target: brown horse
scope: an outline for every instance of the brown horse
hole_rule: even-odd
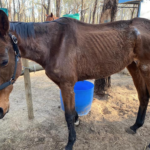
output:
[[[134,18],[136,19],[125,21],[121,21],[97,25],[88,24],[69,18],[61,18],[57,20],[43,23],[10,23],[10,34],[15,34],[18,39],[18,44],[21,56],[34,61],[42,65],[45,70],[47,76],[61,89],[65,110],[65,117],[67,122],[69,133],[68,143],[65,149],[68,150],[73,150],[73,145],[76,140],[76,134],[73,123],[78,121],[78,115],[75,110],[74,93],[73,89],[76,82],[87,79],[96,79],[106,77],[118,72],[126,67],[127,67],[132,77],[139,96],[140,105],[136,121],[134,125],[129,128],[134,133],[136,133],[137,129],[141,127],[144,123],[149,98],[150,88],[150,21],[146,19]],[[8,34],[9,30],[9,22],[7,17],[4,12],[0,11],[0,85],[10,79],[13,73],[14,64],[14,60],[12,43]],[[0,109],[1,116],[4,116],[9,107],[8,100],[3,97],[0,100]],[[7,87],[10,88],[9,93],[12,87]],[[4,90],[0,92],[3,94]],[[8,66],[5,62],[8,62]]]
[[[60,18],[55,16],[54,16],[52,12],[50,15],[47,15],[46,13],[46,18],[47,16],[46,21],[52,21]]]
[[[12,45],[10,41],[11,41],[9,36],[8,38],[8,34],[9,24],[8,19],[5,15],[3,11],[0,11],[0,36],[1,40],[0,53],[0,85],[6,86],[4,85],[8,84],[7,85],[10,83],[12,83],[20,76],[21,72],[21,63],[20,59],[17,63],[18,63],[15,74],[14,79],[12,78],[14,73],[15,67],[15,59],[14,50],[12,49]],[[0,88],[0,119],[4,117],[4,116],[9,110],[9,96],[13,88],[13,85],[11,84],[5,88]],[[7,83],[6,84],[2,84],[5,83]]]

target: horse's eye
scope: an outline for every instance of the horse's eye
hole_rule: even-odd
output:
[[[6,66],[8,64],[8,60],[3,60],[1,64],[1,66]]]

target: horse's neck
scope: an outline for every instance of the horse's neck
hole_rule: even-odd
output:
[[[29,59],[34,61],[38,63],[44,67],[44,63],[46,55],[48,52],[48,41],[50,44],[50,38],[49,38],[46,36],[49,30],[51,29],[49,23],[32,23],[15,22],[11,22],[10,25],[10,32],[18,37],[18,45],[20,50],[21,56],[21,57]]]
[[[37,44],[37,39],[31,38],[25,40],[20,38],[18,45],[21,53],[21,57],[28,59],[29,59],[38,63],[44,67],[45,63],[44,64],[45,56],[44,54],[46,53],[43,47],[43,49],[42,49],[39,44],[38,42]]]

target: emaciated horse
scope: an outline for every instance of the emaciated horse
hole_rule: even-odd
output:
[[[74,84],[78,81],[89,79],[96,79],[106,77],[118,72],[126,67],[127,67],[132,77],[139,96],[140,105],[136,121],[134,125],[129,128],[134,133],[136,133],[137,129],[141,127],[144,123],[149,98],[150,88],[150,20],[138,18],[126,21],[121,21],[97,25],[88,24],[69,18],[61,18],[55,21],[43,23],[11,23],[11,27],[9,32],[9,22],[7,17],[4,12],[0,11],[0,76],[0,85],[10,79],[13,73],[14,64],[14,60],[12,43],[8,34],[8,33],[15,34],[18,40],[18,46],[20,51],[21,57],[32,60],[42,65],[45,70],[47,76],[61,89],[65,110],[65,116],[69,132],[68,142],[65,148],[67,150],[72,150],[76,139],[76,134],[73,123],[78,121],[78,115],[75,110],[74,93]],[[0,100],[0,115],[4,116],[9,107],[8,102],[8,97],[6,100],[3,96]],[[12,86],[8,88],[10,94]],[[1,94],[5,93],[4,89]]]
[[[60,18],[55,16],[54,16],[52,12],[50,15],[47,15],[46,13],[46,18],[47,16],[46,21],[52,21]]]

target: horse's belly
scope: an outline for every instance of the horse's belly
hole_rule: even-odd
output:
[[[79,79],[82,78],[102,78],[118,72],[123,69],[130,64],[133,60],[135,56],[134,51],[134,40],[135,38],[133,34],[130,30],[126,31],[116,31],[112,30],[110,31],[106,31],[100,32],[102,31],[87,34],[85,39],[84,40],[80,40],[79,43],[79,50],[77,51],[78,63],[78,71]]]
[[[81,58],[80,63],[78,63],[78,78],[79,80],[88,79],[94,79],[103,78],[111,75],[120,71],[130,64],[131,64],[134,58],[134,55],[126,55],[128,56],[121,55],[117,56],[116,54],[116,57],[110,57],[106,56],[102,59],[98,59],[96,55],[95,58],[91,57],[93,58],[88,57],[88,59],[84,58],[85,57]]]

